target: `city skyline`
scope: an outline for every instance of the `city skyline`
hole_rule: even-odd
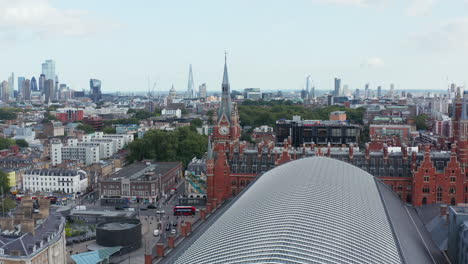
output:
[[[173,83],[178,92],[187,90],[187,66],[193,64],[194,88],[206,82],[208,92],[219,90],[220,70],[223,62],[222,53],[227,49],[232,79],[232,90],[240,90],[249,87],[258,87],[264,90],[299,90],[305,88],[304,79],[309,74],[317,90],[333,90],[333,78],[337,77],[352,90],[358,88],[363,90],[366,83],[370,83],[373,90],[379,85],[385,90],[394,82],[396,90],[425,89],[446,89],[450,83],[465,84],[464,69],[468,67],[466,46],[468,29],[467,2],[460,0],[447,3],[440,1],[303,0],[290,4],[277,1],[240,2],[219,4],[214,1],[199,1],[195,3],[154,3],[146,0],[138,6],[123,2],[117,5],[110,1],[92,2],[88,0],[76,3],[70,1],[22,0],[18,1],[0,1],[0,13],[4,15],[0,22],[4,28],[2,46],[7,52],[3,59],[10,62],[0,66],[1,80],[7,80],[11,72],[29,79],[34,76],[38,79],[41,72],[41,63],[48,59],[56,61],[56,72],[61,83],[65,83],[75,90],[88,89],[89,78],[97,78],[103,81],[103,92],[147,91],[149,81],[158,83],[156,90],[167,92]]]

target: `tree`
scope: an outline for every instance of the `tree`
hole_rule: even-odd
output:
[[[214,121],[213,122],[214,110],[210,110],[206,112],[206,116],[208,116],[208,123],[209,125],[213,125]]]
[[[7,149],[14,145],[15,145],[16,142],[12,139],[6,138],[0,138],[0,150]]]
[[[7,194],[8,193],[10,189],[8,177],[6,173],[0,170],[0,194],[3,189],[3,194]]]
[[[17,139],[16,141],[16,145],[18,145],[20,147],[28,147],[29,145],[27,141],[23,139]]]
[[[116,128],[109,126],[105,127],[104,127],[102,131],[106,134],[116,134]]]
[[[192,131],[190,127],[182,127],[173,131],[151,130],[146,133],[142,139],[137,139],[130,143],[128,147],[130,153],[127,159],[131,162],[144,159],[153,159],[157,161],[182,161],[186,166],[193,157],[201,157],[206,151],[207,141],[207,137]]]
[[[419,130],[427,130],[427,126],[426,122],[428,117],[426,114],[422,114],[415,117],[416,121],[415,119],[416,125],[416,129]]]
[[[17,116],[16,112],[19,112],[14,108],[0,108],[0,120],[14,120],[18,117]]]
[[[77,126],[76,129],[85,131],[85,133],[90,134],[90,133],[94,133],[95,131],[95,129],[91,126],[87,124],[81,124]]]

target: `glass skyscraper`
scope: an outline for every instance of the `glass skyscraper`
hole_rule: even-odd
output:
[[[52,60],[47,60],[43,63],[42,64],[42,74],[44,74],[46,78],[46,80],[51,79],[51,80],[55,80],[56,75],[55,72],[55,62]]]

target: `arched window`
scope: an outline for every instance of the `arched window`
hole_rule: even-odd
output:
[[[236,196],[236,190],[234,188],[232,191],[232,196]]]
[[[456,191],[455,187],[450,187],[449,190],[450,195],[451,194],[455,194],[456,192]]]
[[[422,204],[425,205],[427,204],[427,199],[425,196],[422,200]]]
[[[452,197],[451,201],[451,205],[454,206],[456,205],[456,201],[454,197]]]
[[[245,185],[245,181],[243,180],[240,181],[240,186],[244,186]]]
[[[438,187],[437,188],[436,197],[436,201],[438,202],[442,202],[442,198],[443,190],[441,186],[440,186]]]
[[[233,180],[232,183],[233,187],[234,186],[237,184],[235,180]]]

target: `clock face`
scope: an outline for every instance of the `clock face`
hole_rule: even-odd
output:
[[[229,128],[226,126],[221,126],[218,131],[220,131],[218,132],[222,135],[227,135],[229,132]]]

